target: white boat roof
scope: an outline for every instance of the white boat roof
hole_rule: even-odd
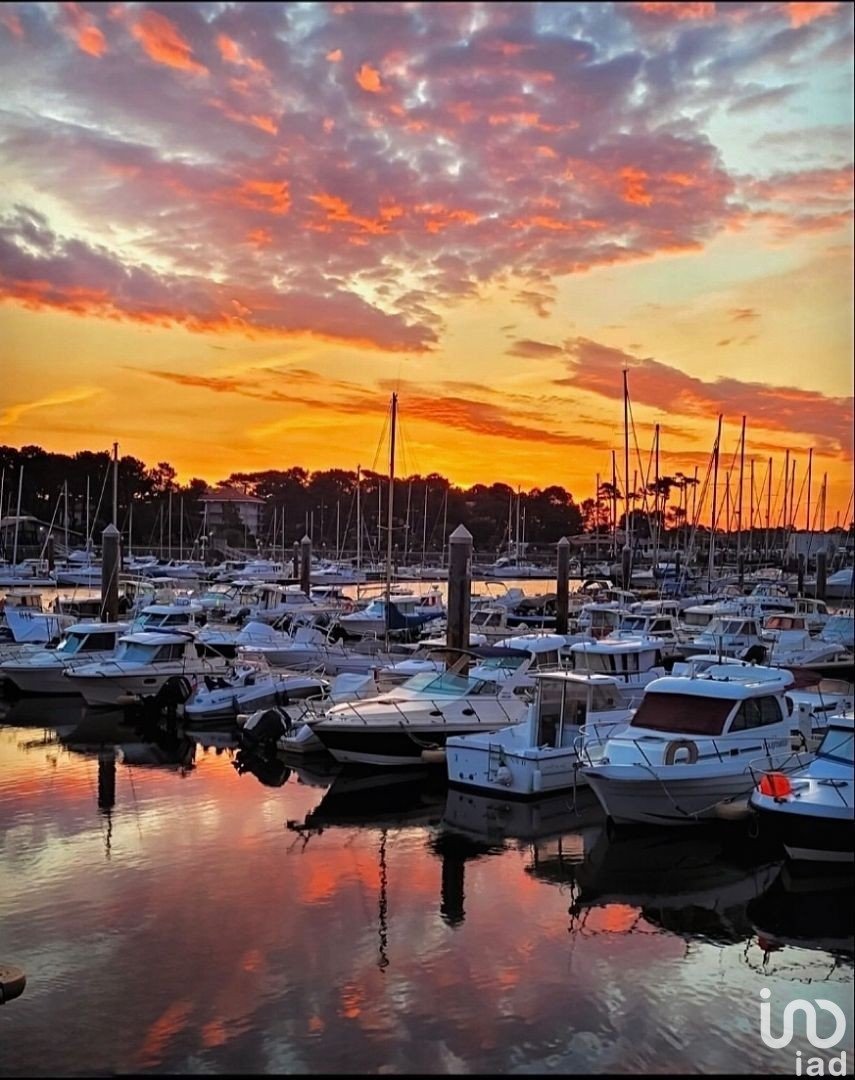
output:
[[[827,722],[827,726],[848,730],[855,730],[855,711],[851,709],[828,717]]]
[[[185,633],[173,631],[142,631],[121,636],[118,641],[138,644],[155,645],[171,644],[193,640],[193,637]]]
[[[131,624],[128,622],[106,622],[94,621],[82,621],[75,623],[68,627],[65,633],[78,635],[86,633],[92,633],[97,632],[101,633],[110,631],[120,634],[126,633]]]
[[[196,612],[201,610],[201,605],[197,600],[188,598],[180,598],[168,603],[155,603],[145,606],[142,610],[141,614],[171,614],[190,611]]]
[[[576,642],[570,646],[570,652],[581,653],[623,654],[655,650],[663,648],[661,639],[653,636],[647,637],[638,636],[633,638]]]
[[[496,648],[515,649],[521,649],[528,652],[537,653],[552,651],[565,648],[566,640],[563,635],[553,634],[533,634],[535,633],[508,637],[494,643]]]
[[[739,700],[776,690],[784,690],[794,682],[793,674],[785,669],[749,668],[721,664],[719,672],[708,671],[695,676],[667,676],[656,679],[646,685],[645,694],[676,694]]]
[[[600,673],[596,673],[561,670],[562,671],[538,672],[529,672],[530,677],[537,681],[543,680],[550,681],[569,682],[598,685],[622,686],[623,682],[616,677]]]

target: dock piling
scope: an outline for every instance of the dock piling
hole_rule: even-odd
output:
[[[466,650],[469,646],[470,606],[472,544],[473,539],[471,533],[461,524],[452,533],[449,540],[448,609],[446,643],[451,649]]]

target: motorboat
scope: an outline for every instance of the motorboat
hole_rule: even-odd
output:
[[[239,713],[281,705],[287,706],[295,701],[324,694],[328,685],[324,679],[294,672],[273,671],[262,656],[250,650],[241,649],[236,660],[228,671],[215,675],[209,674],[202,677],[183,707],[184,722],[199,723],[204,721],[235,719]]]
[[[215,581],[209,585],[195,598],[209,619],[223,621],[235,618],[242,613],[248,613],[252,605],[257,599],[256,592],[257,582],[246,579],[240,579],[232,581]]]
[[[838,570],[827,577],[825,594],[828,598],[838,600],[847,600],[851,603],[855,589],[853,582],[853,567],[849,566]]]
[[[662,642],[654,637],[636,637],[614,640],[582,641],[569,644],[567,654],[572,670],[581,671],[615,677],[623,688],[625,695],[634,695],[650,682],[667,673],[663,661]]]
[[[616,677],[589,673],[559,671],[532,675],[536,684],[535,700],[529,705],[525,721],[496,731],[449,737],[446,743],[446,760],[450,784],[511,796],[532,798],[576,787],[580,762],[576,746],[583,724],[603,739],[615,728],[625,726],[634,710],[625,704],[622,685]]]
[[[580,749],[582,769],[607,815],[617,824],[687,825],[724,816],[718,805],[749,796],[758,769],[782,769],[796,760],[792,751],[790,709],[785,695],[794,678],[785,670],[752,665],[722,664],[699,675],[667,676],[651,682],[627,727],[603,740],[587,733]]]
[[[87,704],[95,706],[114,706],[133,699],[141,700],[155,698],[169,680],[175,678],[174,689],[186,691],[185,701],[201,677],[223,673],[226,667],[226,658],[205,653],[205,647],[198,644],[192,631],[170,630],[133,632],[120,637],[112,658],[66,670],[64,675],[83,696]]]
[[[74,623],[75,619],[67,614],[44,610],[42,593],[28,590],[8,592],[0,601],[0,659],[13,658],[29,647],[42,647],[49,642],[58,640],[64,630]]]
[[[677,620],[674,615],[659,613],[647,613],[640,611],[632,611],[622,615],[617,627],[600,640],[609,641],[655,637],[660,643],[663,657],[671,655],[682,655],[683,636]]]
[[[470,637],[474,635],[482,635],[488,643],[493,643],[524,631],[527,627],[524,621],[510,612],[506,605],[494,604],[479,609],[472,612],[470,620]]]
[[[449,735],[498,730],[523,718],[533,683],[529,671],[534,659],[529,651],[483,646],[462,651],[444,672],[418,674],[386,694],[331,706],[318,720],[308,720],[313,731],[337,760],[345,764],[354,763],[389,766],[444,763],[444,746]],[[484,667],[486,661],[493,662],[489,670]]]
[[[787,773],[771,771],[760,777],[749,799],[750,808],[757,814],[761,832],[778,839],[790,860],[797,862],[846,864],[851,870],[855,864],[855,748],[855,713],[850,709],[829,718],[826,732],[814,758],[800,767]]]
[[[765,617],[761,631],[761,639],[767,650],[766,662],[773,665],[790,668],[799,668],[805,665],[821,665],[839,660],[847,651],[844,645],[812,636],[809,627],[809,617],[803,614],[773,614]]]
[[[144,632],[198,627],[205,623],[206,616],[200,601],[188,597],[176,597],[170,602],[157,602],[145,605],[133,620],[132,627],[133,632]]]
[[[761,627],[756,617],[737,614],[716,616],[705,629],[683,644],[684,655],[695,653],[716,653],[722,656],[731,656],[750,659],[750,655],[755,655],[759,658],[765,658],[767,643],[761,636]],[[754,649],[754,653],[748,655],[750,649]]]
[[[482,567],[481,572],[483,576],[491,578],[513,579],[530,578],[541,578],[550,576],[550,571],[520,556],[512,555],[498,557],[492,564]]]
[[[389,597],[388,630],[416,629],[434,620],[445,617],[446,613],[441,591],[433,588],[425,596],[409,593],[391,593]],[[341,627],[348,635],[363,636],[370,634],[383,635],[387,629],[387,601],[383,596],[373,600],[363,609],[343,614],[338,620]]]
[[[77,622],[65,630],[55,648],[22,653],[17,657],[0,662],[0,678],[4,678],[22,693],[58,695],[77,693],[76,687],[63,677],[64,671],[73,667],[106,659],[114,653],[119,638],[128,632],[130,624],[126,622],[89,622]]]

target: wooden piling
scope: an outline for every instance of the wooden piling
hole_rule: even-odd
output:
[[[113,523],[104,528],[102,535],[101,597],[100,617],[102,621],[111,622],[118,622],[118,588],[120,532]]]
[[[469,648],[471,570],[472,546],[473,539],[471,533],[461,524],[454,530],[449,539],[448,611],[446,641],[450,649],[464,650]]]
[[[300,544],[298,541],[294,541],[293,548],[293,577],[298,581],[300,577],[300,567],[301,563],[300,552]]]
[[[46,544],[46,554],[47,568],[49,573],[53,572],[55,568],[55,562],[54,539],[52,534],[48,536]]]
[[[797,596],[804,596],[805,570],[805,566],[806,562],[804,554],[799,554],[797,561]]]
[[[556,632],[561,635],[567,635],[569,623],[569,577],[570,543],[567,537],[563,537],[557,544],[557,588],[556,611]]]
[[[306,595],[309,595],[311,584],[311,564],[312,542],[308,535],[304,535],[300,545],[301,550],[300,577],[300,582],[301,588]]]
[[[824,551],[819,551],[816,557],[816,577],[814,594],[817,599],[825,600],[826,596],[827,570],[827,553]]]
[[[622,587],[626,590],[630,590],[632,570],[632,549],[628,546],[624,546],[621,555],[621,567]]]

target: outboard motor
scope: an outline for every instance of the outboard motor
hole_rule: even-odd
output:
[[[255,748],[274,745],[279,738],[289,735],[293,727],[292,722],[286,711],[272,707],[258,710],[250,715],[240,732],[240,739],[243,745]]]
[[[755,643],[746,650],[740,658],[748,663],[761,664],[765,662],[767,655],[767,651],[765,647],[759,644]]]

